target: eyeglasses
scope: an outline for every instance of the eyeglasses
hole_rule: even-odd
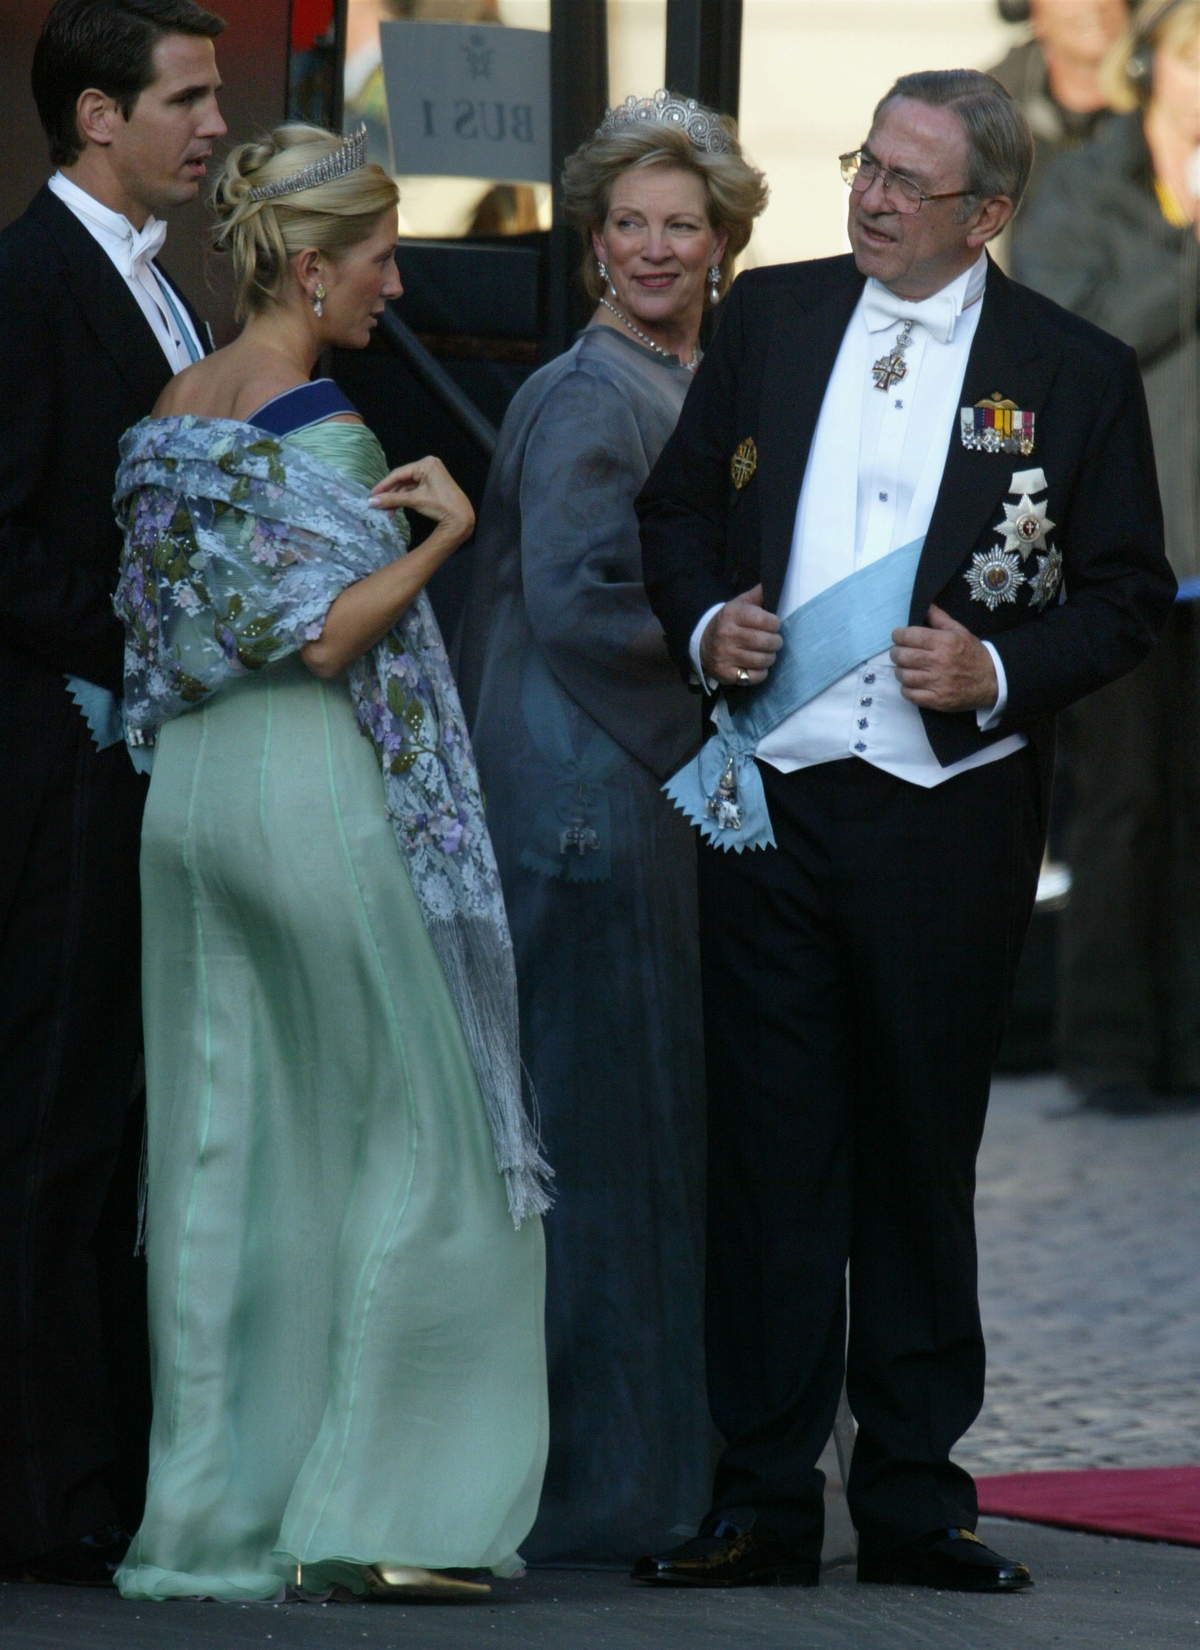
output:
[[[965,190],[927,194],[921,191],[915,183],[892,171],[867,156],[861,150],[841,155],[839,161],[842,180],[856,193],[864,194],[876,180],[880,180],[888,203],[895,212],[906,215],[919,213],[923,202],[963,197],[972,194],[972,190]]]

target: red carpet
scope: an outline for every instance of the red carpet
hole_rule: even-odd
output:
[[[1200,1546],[1200,1465],[1158,1469],[1092,1469],[1000,1475],[977,1480],[980,1513],[1092,1532]]]

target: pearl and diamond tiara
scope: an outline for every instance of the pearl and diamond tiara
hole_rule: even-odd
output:
[[[247,198],[252,202],[259,202],[317,187],[363,168],[367,161],[367,131],[365,123],[357,132],[347,137],[340,146],[292,175],[252,189]]]
[[[631,94],[622,104],[608,110],[596,133],[597,137],[644,124],[664,125],[684,131],[693,146],[708,154],[729,153],[732,146],[730,136],[717,115],[704,108],[694,99],[684,99],[661,88],[648,98],[639,98]]]

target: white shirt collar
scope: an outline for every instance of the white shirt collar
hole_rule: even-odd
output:
[[[88,228],[108,253],[126,279],[132,279],[139,266],[152,259],[163,246],[167,233],[167,225],[150,214],[142,230],[136,230],[127,217],[107,207],[58,170],[49,181],[50,189]]]
[[[988,262],[986,252],[982,252],[976,263],[934,294],[918,303],[900,298],[874,278],[869,278],[864,289],[862,304],[863,316],[869,331],[880,331],[910,319],[920,322],[938,340],[948,344],[953,338],[956,322],[961,313],[980,299],[986,286]]]

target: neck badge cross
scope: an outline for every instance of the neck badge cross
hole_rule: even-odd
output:
[[[903,322],[903,329],[888,355],[882,357],[873,364],[872,371],[876,388],[883,392],[889,391],[893,384],[901,381],[907,376],[907,364],[904,357],[904,353],[910,343],[914,321],[910,319]]]

